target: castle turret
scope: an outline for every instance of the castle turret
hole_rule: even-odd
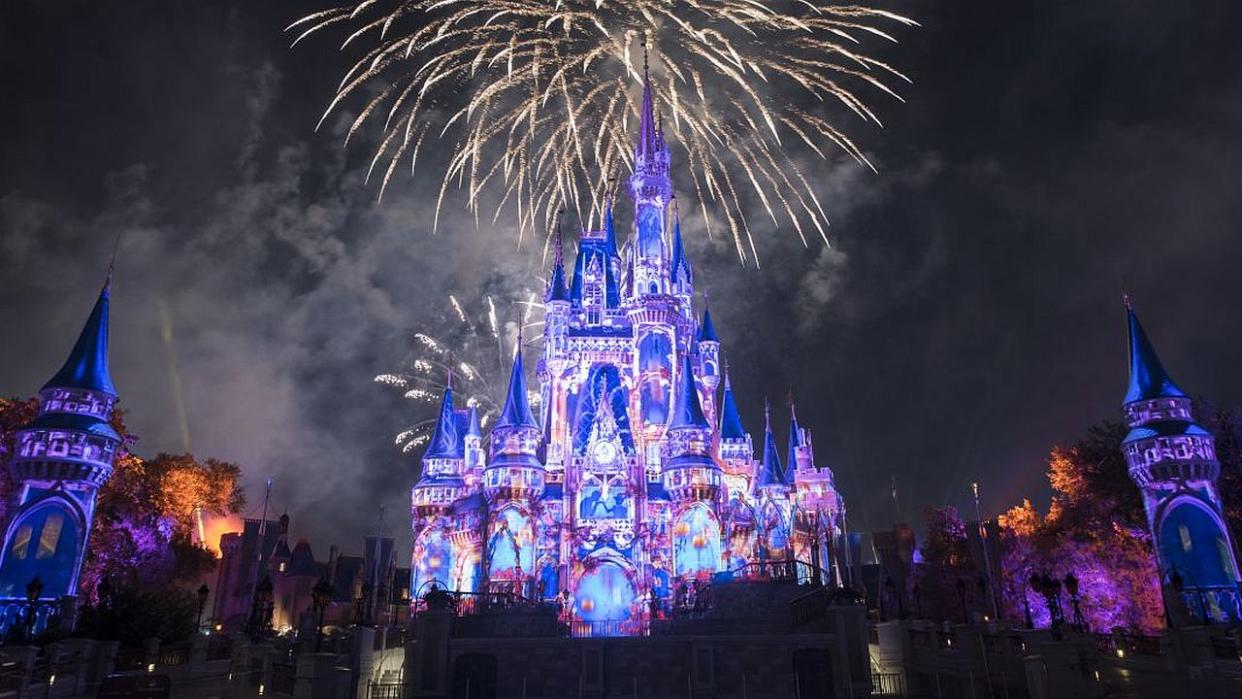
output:
[[[554,255],[552,271],[549,276],[548,286],[545,296],[545,334],[548,354],[555,357],[562,357],[567,350],[567,338],[571,300],[570,290],[566,283],[564,267],[562,234],[558,224],[554,242]]]
[[[414,512],[423,518],[448,511],[454,501],[465,494],[466,488],[464,477],[465,453],[465,440],[453,402],[452,387],[448,386],[444,390],[436,427],[422,457],[422,473],[412,492],[412,501]]]
[[[784,470],[780,461],[777,447],[771,427],[770,416],[770,405],[765,405],[765,429],[763,450],[757,476],[756,486],[759,491],[765,491],[774,495],[784,494],[788,492]]]
[[[1129,337],[1129,386],[1122,405],[1130,430],[1121,446],[1129,467],[1130,475],[1141,491],[1167,599],[1175,599],[1180,590],[1185,609],[1195,610],[1195,616],[1208,616],[1221,621],[1242,619],[1242,601],[1239,597],[1236,552],[1224,522],[1220,496],[1215,483],[1219,473],[1212,435],[1193,421],[1191,400],[1168,375],[1127,299],[1126,308]]]
[[[521,346],[521,340],[519,336],[507,394],[501,414],[491,433],[491,459],[484,473],[484,491],[489,501],[494,503],[505,500],[515,500],[529,503],[542,496],[545,486],[545,471],[537,456],[541,440],[541,431],[529,405]]]
[[[724,383],[724,391],[721,403],[720,428],[720,452],[727,465],[741,469],[749,465],[755,456],[751,436],[744,430],[733,392],[730,377],[726,371]]]
[[[700,376],[709,398],[714,398],[716,390],[720,382],[720,342],[715,329],[710,309],[705,307],[696,338],[697,354],[697,360]],[[715,406],[711,405],[708,411],[710,417],[715,417]]]
[[[667,450],[668,458],[664,466],[663,481],[665,489],[674,500],[713,500],[719,492],[721,483],[721,471],[711,455],[712,442],[711,425],[702,410],[690,360],[686,358],[682,364],[675,406],[668,428]]]
[[[486,454],[483,443],[480,416],[477,406],[469,405],[467,427],[463,440],[464,452],[464,461],[463,476],[469,489],[472,490],[476,489],[481,481],[482,475],[486,462]]]
[[[75,596],[96,505],[97,492],[110,478],[122,441],[110,423],[118,396],[107,366],[111,272],[64,366],[41,388],[39,414],[28,426],[16,433],[16,451],[9,465],[14,477],[20,481],[16,511],[6,531],[0,567],[0,619],[10,619],[9,607],[25,609],[28,585],[36,580],[42,584],[39,600],[52,601]],[[47,604],[36,611],[35,629],[43,629],[52,607]]]

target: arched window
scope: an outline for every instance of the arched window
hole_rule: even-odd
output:
[[[674,572],[678,577],[691,577],[710,576],[719,570],[721,537],[719,524],[713,514],[705,507],[697,506],[691,508],[682,515],[673,528]]]
[[[507,580],[528,579],[534,575],[534,533],[530,518],[514,507],[507,507],[496,516],[489,528],[489,535],[487,547],[488,565],[488,575],[490,580]]]
[[[615,563],[608,561],[599,563],[582,575],[574,599],[574,613],[580,619],[588,621],[620,621],[629,619],[631,615],[631,608],[636,598],[636,590],[622,568]]]
[[[430,528],[421,534],[415,544],[414,557],[413,587],[416,595],[425,594],[430,583],[434,581],[441,589],[449,587],[452,568],[452,548],[444,534],[437,528]]]
[[[0,570],[0,596],[25,596],[25,585],[37,576],[44,584],[42,597],[55,598],[76,592],[70,589],[78,562],[78,538],[79,530],[73,515],[62,502],[50,501],[35,507],[22,516],[5,548],[3,566]]]
[[[1188,587],[1230,587],[1236,584],[1236,568],[1223,530],[1217,518],[1202,506],[1188,500],[1183,500],[1173,506],[1160,524],[1159,541],[1166,575],[1170,575],[1174,567],[1182,577]]]

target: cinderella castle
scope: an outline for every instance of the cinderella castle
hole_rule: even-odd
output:
[[[569,619],[626,634],[638,632],[651,615],[679,601],[717,574],[744,573],[748,566],[774,560],[805,562],[804,575],[839,584],[845,566],[837,545],[844,532],[844,508],[829,468],[815,465],[811,436],[790,408],[787,455],[782,459],[768,410],[759,446],[742,424],[710,311],[694,309],[695,281],[673,200],[669,150],[655,116],[650,88],[645,82],[633,175],[628,180],[634,220],[628,246],[620,247],[610,200],[600,230],[582,232],[571,274],[565,267],[559,232],[545,297],[543,351],[536,364],[542,410],[538,417],[529,405],[525,361],[519,345],[501,415],[485,436],[474,408],[455,405],[451,389],[444,392],[437,426],[423,456],[421,477],[413,489],[413,591],[417,597],[431,586],[468,593],[509,592],[531,600],[558,601]]]

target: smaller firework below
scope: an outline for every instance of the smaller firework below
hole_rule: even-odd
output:
[[[407,454],[426,444],[434,431],[440,400],[445,389],[451,385],[457,396],[457,404],[477,408],[481,427],[486,430],[499,413],[506,386],[508,365],[515,338],[507,337],[506,328],[499,319],[498,309],[508,305],[514,307],[514,315],[521,318],[524,329],[539,324],[530,322],[533,309],[543,307],[535,293],[527,293],[525,299],[499,303],[491,296],[482,297],[483,312],[471,314],[456,297],[450,294],[444,319],[434,335],[428,326],[414,333],[410,351],[397,372],[376,375],[374,381],[398,390],[416,406],[414,422],[396,435],[393,441]],[[539,333],[523,332],[520,336],[527,345],[541,337]],[[529,400],[537,409],[542,403],[540,393],[532,392]]]

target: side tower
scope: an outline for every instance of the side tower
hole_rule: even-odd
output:
[[[663,474],[663,484],[676,508],[672,537],[674,576],[682,578],[708,578],[721,568],[722,529],[715,510],[715,504],[722,488],[721,469],[712,456],[712,428],[702,409],[690,359],[683,360],[675,409],[668,428],[667,458]]]
[[[1219,621],[1242,620],[1242,601],[1239,597],[1239,575],[1235,551],[1223,520],[1221,500],[1215,484],[1219,473],[1212,435],[1194,422],[1190,400],[1167,373],[1127,299],[1126,308],[1129,337],[1130,381],[1122,407],[1130,430],[1121,446],[1129,467],[1129,473],[1142,494],[1166,599],[1174,599],[1180,594],[1187,609]]]
[[[489,504],[488,530],[484,559],[489,588],[493,591],[510,591],[527,596],[532,596],[536,557],[535,514],[533,508],[545,492],[545,472],[536,455],[541,443],[541,431],[529,406],[521,347],[520,334],[506,399],[497,423],[491,432],[491,459],[484,473],[484,492]]]
[[[35,631],[45,627],[54,602],[68,600],[64,607],[71,616],[99,490],[109,479],[122,441],[110,423],[118,396],[108,369],[108,323],[111,274],[63,367],[40,390],[40,413],[30,425],[17,433],[15,454],[9,466],[19,484],[16,512],[6,531],[0,570],[0,607],[3,620],[23,618],[31,592],[42,602],[34,620]]]
[[[789,521],[790,487],[787,482],[785,471],[782,467],[770,420],[770,405],[765,405],[765,427],[763,451],[756,480],[755,493],[757,512],[758,554],[755,560],[762,561],[790,558],[790,526]]]
[[[468,489],[465,479],[466,434],[469,430],[468,415],[464,421],[454,408],[451,385],[444,392],[435,430],[423,454],[421,476],[411,491],[413,540],[411,575],[411,599],[416,600],[433,584],[441,589],[474,590],[472,551],[478,548],[477,541],[454,546],[453,536],[456,529],[464,528],[456,525],[457,502],[467,494]]]
[[[814,460],[812,437],[809,431],[799,425],[792,400],[790,402],[791,419],[788,469],[792,472],[794,484],[793,500],[796,505],[794,521],[795,550],[797,559],[812,563],[818,574],[825,573],[839,586],[842,581],[840,562],[836,558],[836,542],[841,532],[840,522],[842,509],[841,499],[835,488],[833,472],[827,467],[817,467]],[[821,577],[815,582],[822,584],[829,582],[829,578]]]

